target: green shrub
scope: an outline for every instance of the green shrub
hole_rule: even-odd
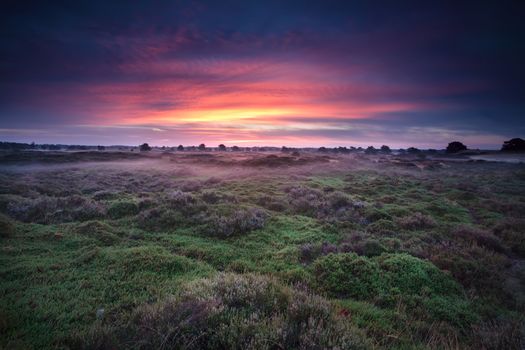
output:
[[[282,286],[270,278],[252,275],[219,274],[216,278],[199,280],[188,285],[179,295],[155,304],[142,306],[135,311],[130,323],[117,327],[97,327],[80,341],[72,342],[71,347],[96,348],[101,345],[105,348],[123,348],[132,344],[141,349],[158,349],[163,348],[186,349],[365,349],[370,347],[361,333],[354,328],[347,318],[338,316],[330,303],[322,298]]]
[[[391,288],[398,288],[402,294],[419,294],[424,293],[444,295],[458,294],[461,291],[459,285],[448,275],[429,262],[406,254],[384,254],[376,259],[383,274],[382,275],[387,285]]]
[[[444,295],[458,295],[461,290],[460,286],[449,276],[431,263],[406,254],[384,254],[378,257],[371,259],[351,253],[330,254],[316,260],[313,265],[313,271],[319,287],[333,296],[346,298],[350,297],[363,300],[370,300],[381,293],[388,294],[393,290],[406,295],[418,295],[422,294],[431,295],[435,294]]]
[[[313,271],[319,286],[332,296],[337,297],[363,299],[370,299],[379,293],[381,287],[380,282],[380,272],[376,263],[369,260],[354,253],[344,253],[342,254],[330,254],[315,261],[313,267]]]

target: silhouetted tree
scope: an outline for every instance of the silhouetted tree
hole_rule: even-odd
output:
[[[178,151],[184,151],[184,146],[183,145],[179,145],[177,148]]]
[[[380,149],[381,152],[384,153],[391,153],[391,151],[390,147],[386,145],[382,145]]]
[[[449,153],[456,153],[462,151],[467,150],[467,147],[462,143],[458,141],[454,141],[454,142],[449,143],[446,149],[446,152]]]
[[[407,153],[412,154],[416,154],[422,152],[417,148],[413,147],[409,147],[406,151]]]
[[[226,146],[224,144],[220,144],[218,147],[219,151],[226,151]]]
[[[284,146],[282,146],[281,151],[281,152],[285,153],[289,153],[291,151],[288,147]]]
[[[236,151],[234,152],[240,151],[240,148],[237,146],[233,146],[232,149],[232,151]]]
[[[206,148],[205,143],[204,145],[203,143],[199,145],[198,148],[200,151],[204,151]]]
[[[151,151],[152,148],[150,147],[148,143],[145,143],[139,146],[139,150],[142,152]]]
[[[369,146],[365,151],[366,154],[373,154],[377,153],[377,151],[373,146]]]
[[[105,146],[103,146],[99,145],[98,147],[97,145],[97,149],[100,151],[104,151],[105,150]]]
[[[327,151],[326,147],[322,146],[324,147],[321,147],[317,150],[320,152],[326,153]]]
[[[525,140],[524,140],[520,138],[513,138],[513,139],[506,141],[503,143],[501,151],[520,152],[524,152],[525,150]]]

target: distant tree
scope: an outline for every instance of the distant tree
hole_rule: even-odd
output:
[[[183,145],[179,145],[177,148],[178,151],[184,151],[184,146]]]
[[[218,147],[219,151],[226,151],[226,146],[224,144],[220,144]]]
[[[343,147],[339,146],[337,149],[338,152],[341,153],[346,154],[350,153],[350,151],[347,147]]]
[[[524,140],[520,138],[514,138],[512,139],[504,142],[502,146],[501,151],[516,152],[524,152],[525,150],[525,140]]]
[[[142,153],[143,152],[151,151],[152,148],[150,147],[148,143],[145,143],[141,145],[140,144],[139,149]]]
[[[409,147],[406,151],[407,153],[412,154],[416,154],[422,152],[417,148],[413,147]]]
[[[320,152],[326,153],[327,152],[327,148],[323,146],[324,147],[321,147],[317,150]]]
[[[454,141],[450,143],[449,143],[446,149],[446,153],[457,153],[461,151],[467,150],[467,147],[462,143],[458,141]]]
[[[363,151],[363,147],[359,146],[357,149],[357,151]]]
[[[240,148],[239,147],[234,145],[231,149],[236,152],[240,151]]]
[[[366,154],[373,154],[377,153],[377,151],[373,146],[369,146],[365,151]]]
[[[281,152],[285,153],[289,153],[291,151],[288,147],[284,146],[282,146],[281,151]]]
[[[386,145],[382,145],[380,149],[381,153],[391,153],[391,151],[390,147]]]
[[[100,151],[104,151],[105,150],[105,146],[103,146],[99,145],[98,147],[97,145],[97,149]]]
[[[198,148],[200,151],[205,151],[206,149],[205,143],[204,145],[203,143],[199,145]]]
[[[407,152],[406,151],[405,149],[400,149],[398,150],[399,154],[403,154]]]

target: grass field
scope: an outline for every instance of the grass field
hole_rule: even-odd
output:
[[[166,348],[251,349],[375,349],[522,349],[525,344],[525,165],[493,162],[436,160],[407,156],[305,153],[298,155],[247,153],[158,153],[145,155],[107,152],[63,153],[24,152],[2,155],[0,169],[0,321],[1,345],[6,348],[162,349]]]

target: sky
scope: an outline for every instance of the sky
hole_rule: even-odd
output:
[[[316,147],[386,145],[394,147],[444,148],[451,141],[461,141],[471,148],[498,149],[506,139],[525,136],[525,9],[522,1],[308,1],[163,1],[159,0],[139,1],[18,1],[6,0],[0,6],[0,141],[101,145],[135,145],[147,142],[152,145],[213,145]]]

